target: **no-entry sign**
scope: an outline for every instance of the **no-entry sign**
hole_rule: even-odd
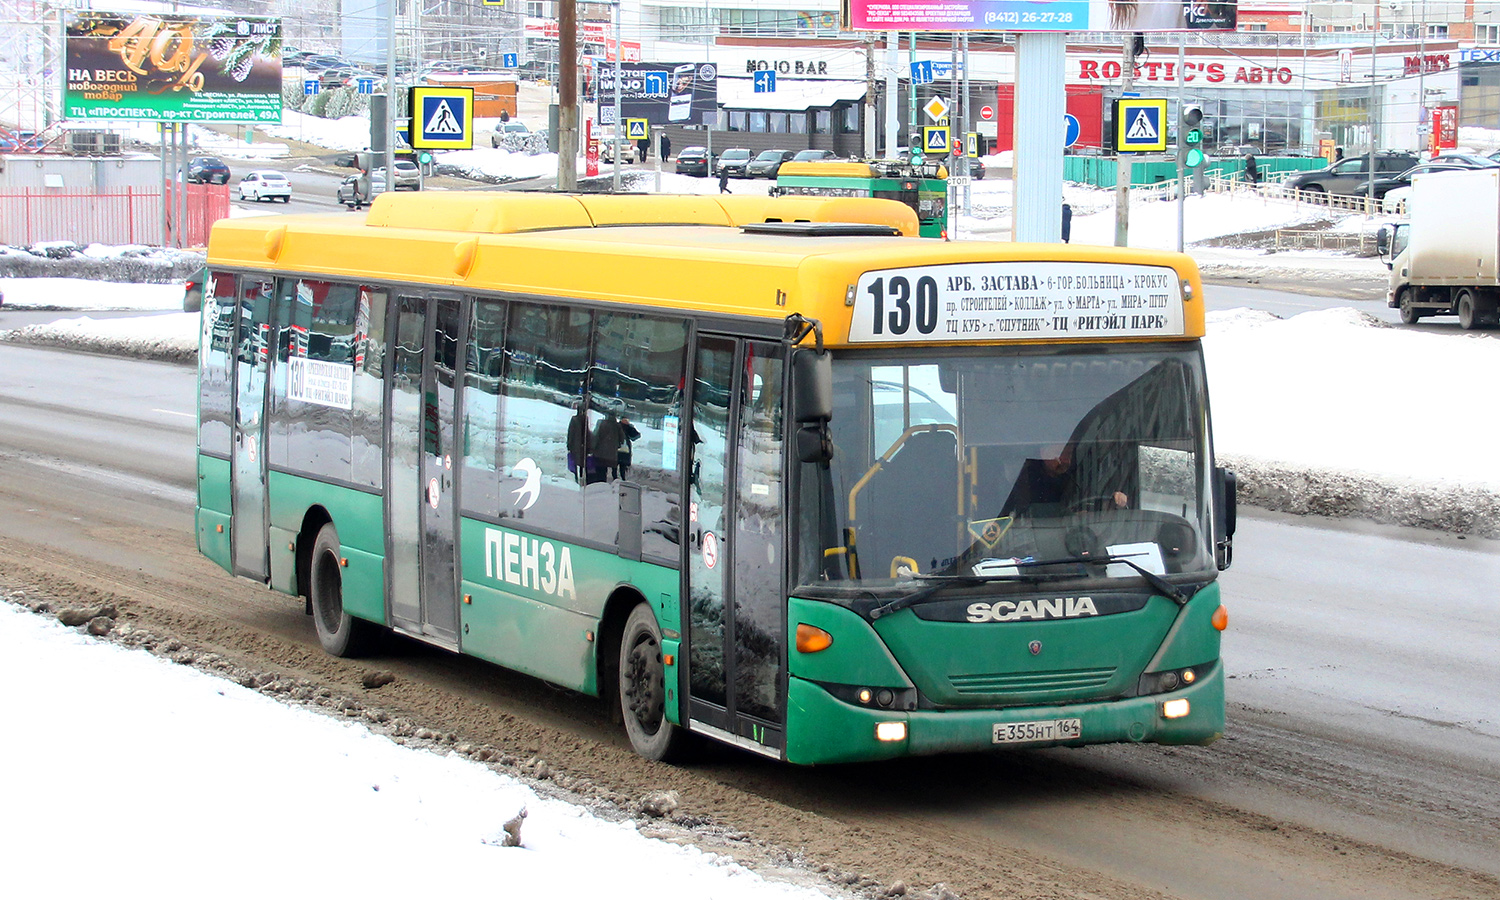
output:
[[[980,111],[980,117],[984,120],[991,120],[994,116],[994,109],[990,106],[983,106]]]

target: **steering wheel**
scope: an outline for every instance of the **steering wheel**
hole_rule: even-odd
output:
[[[1082,511],[1100,511],[1118,509],[1115,492],[1111,492],[1107,494],[1088,495],[1071,502],[1066,507],[1068,514]]]

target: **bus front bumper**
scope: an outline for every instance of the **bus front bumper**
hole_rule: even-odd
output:
[[[1222,736],[1224,725],[1224,667],[1221,663],[1195,685],[1167,693],[1103,702],[1042,706],[931,711],[894,711],[862,707],[836,699],[817,684],[794,677],[789,680],[789,709],[786,754],[789,763],[820,764],[863,761],[932,754],[1128,742],[1143,743],[1207,745]],[[1077,720],[1077,737],[1025,739],[1027,732],[1072,731],[1072,720]],[[1187,714],[1168,718],[1168,712],[1182,713],[1181,703],[1166,709],[1167,701],[1187,701]],[[1009,734],[1023,739],[997,741],[997,737]]]

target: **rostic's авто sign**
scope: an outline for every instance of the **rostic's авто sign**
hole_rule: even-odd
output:
[[[63,97],[64,116],[69,119],[211,122],[281,122],[281,23],[278,18],[119,13],[92,10],[70,13],[66,22],[64,58],[66,76]]]

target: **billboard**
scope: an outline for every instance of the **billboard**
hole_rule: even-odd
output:
[[[1133,32],[1235,30],[1237,18],[1237,2],[1184,2],[1180,0],[843,0],[844,27],[857,30],[950,31],[976,30],[1022,32],[1094,31]]]
[[[621,114],[624,119],[636,118],[649,120],[652,125],[701,125],[717,114],[717,68],[711,63],[689,63],[633,62],[621,64]],[[602,63],[596,68],[597,94],[600,124],[613,125],[615,78],[614,63]]]
[[[116,13],[89,10],[70,13],[65,23],[63,109],[66,119],[118,119],[187,122],[279,123],[281,119],[281,20],[262,17]]]

